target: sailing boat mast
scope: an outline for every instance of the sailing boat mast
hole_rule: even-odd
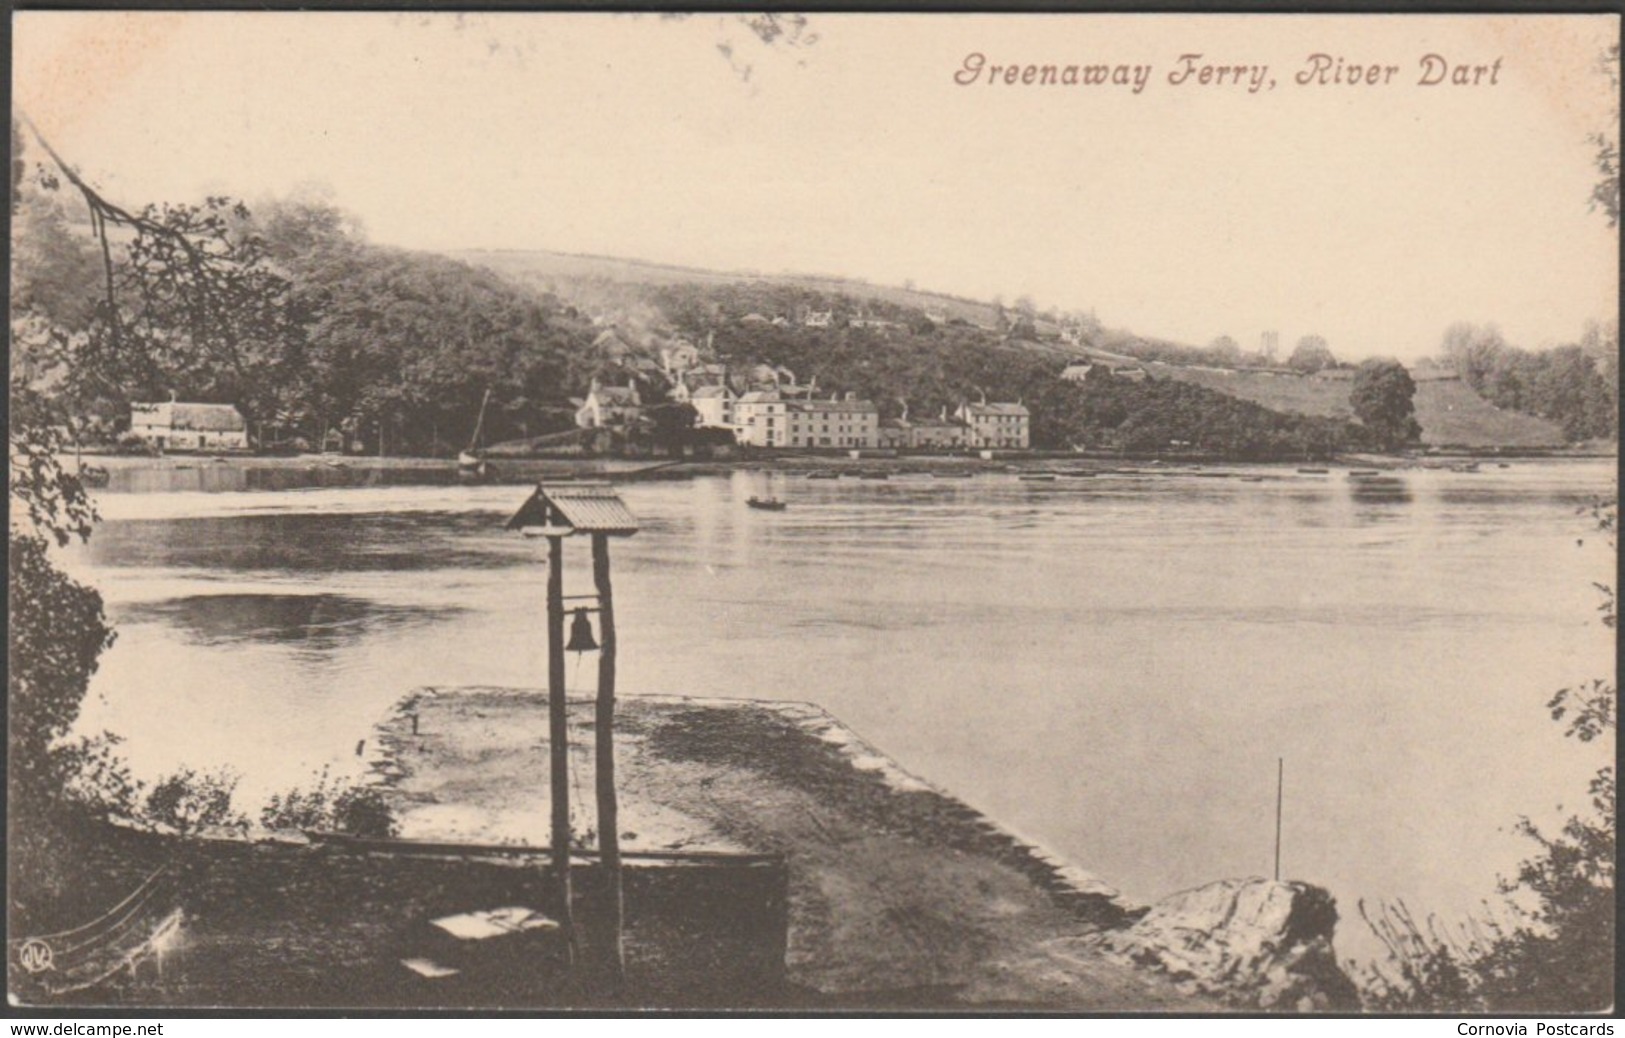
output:
[[[479,450],[484,417],[491,393],[491,389],[487,388],[483,397],[475,429],[468,448],[459,454],[459,463],[465,466],[475,466],[480,464],[482,460]]]

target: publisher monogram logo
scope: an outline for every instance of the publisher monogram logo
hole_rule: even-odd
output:
[[[19,953],[20,963],[27,972],[34,974],[53,969],[53,953],[49,944],[39,939],[30,939],[24,943]]]

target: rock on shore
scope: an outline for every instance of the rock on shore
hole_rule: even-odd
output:
[[[1338,916],[1333,897],[1324,889],[1305,883],[1252,878],[1223,880],[1173,895],[1154,905],[1133,925],[1089,940],[1121,959],[1160,971],[1186,991],[1214,996],[1240,1008],[1293,1012],[1348,1011],[1359,1009],[1357,990],[1338,965],[1331,941]]]

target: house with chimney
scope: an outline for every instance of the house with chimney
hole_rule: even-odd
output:
[[[964,422],[948,416],[945,406],[939,416],[910,417],[908,404],[905,400],[900,418],[883,422],[880,431],[880,446],[914,450],[947,450],[963,448],[967,445],[968,429]]]
[[[577,426],[586,429],[617,427],[622,429],[634,422],[641,413],[642,405],[635,381],[629,379],[626,386],[603,386],[595,376],[590,385],[588,394],[579,406],[575,416]]]

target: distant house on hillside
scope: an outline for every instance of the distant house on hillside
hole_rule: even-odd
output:
[[[955,415],[968,426],[967,447],[978,448],[1025,449],[1029,447],[1030,433],[1030,413],[1026,407],[1019,403],[963,403]]]
[[[725,365],[714,363],[696,364],[684,372],[680,377],[691,393],[701,387],[711,385],[724,385],[728,379],[728,372]]]
[[[1115,378],[1138,382],[1148,378],[1149,374],[1145,368],[1137,364],[1127,363],[1114,363],[1098,360],[1070,364],[1060,375],[1063,380],[1080,383],[1087,381],[1093,372],[1098,371],[1104,372]]]
[[[871,316],[861,311],[856,315],[850,318],[848,322],[849,327],[856,329],[867,328],[881,330],[898,327],[898,322]]]
[[[1414,382],[1460,380],[1460,375],[1454,367],[1440,365],[1429,359],[1425,359],[1409,367],[1409,372]]]
[[[674,378],[679,378],[684,373],[695,367],[699,363],[700,355],[698,348],[685,339],[679,339],[660,350],[661,362],[666,372]]]
[[[641,401],[635,382],[623,387],[611,387],[601,386],[597,378],[593,378],[587,397],[576,412],[576,423],[580,428],[589,429],[611,427],[623,427],[632,423],[641,412]]]
[[[663,381],[669,381],[669,377],[663,367],[647,357],[641,356],[626,356],[621,359],[620,364],[622,368],[651,383],[658,384]]]
[[[158,448],[172,450],[245,449],[249,446],[245,419],[234,405],[170,401],[131,404],[131,433]]]
[[[638,348],[630,339],[618,326],[613,325],[593,339],[592,349],[607,359],[617,360]]]
[[[833,310],[827,310],[817,311],[808,309],[803,316],[802,323],[808,327],[830,327],[833,322]]]

